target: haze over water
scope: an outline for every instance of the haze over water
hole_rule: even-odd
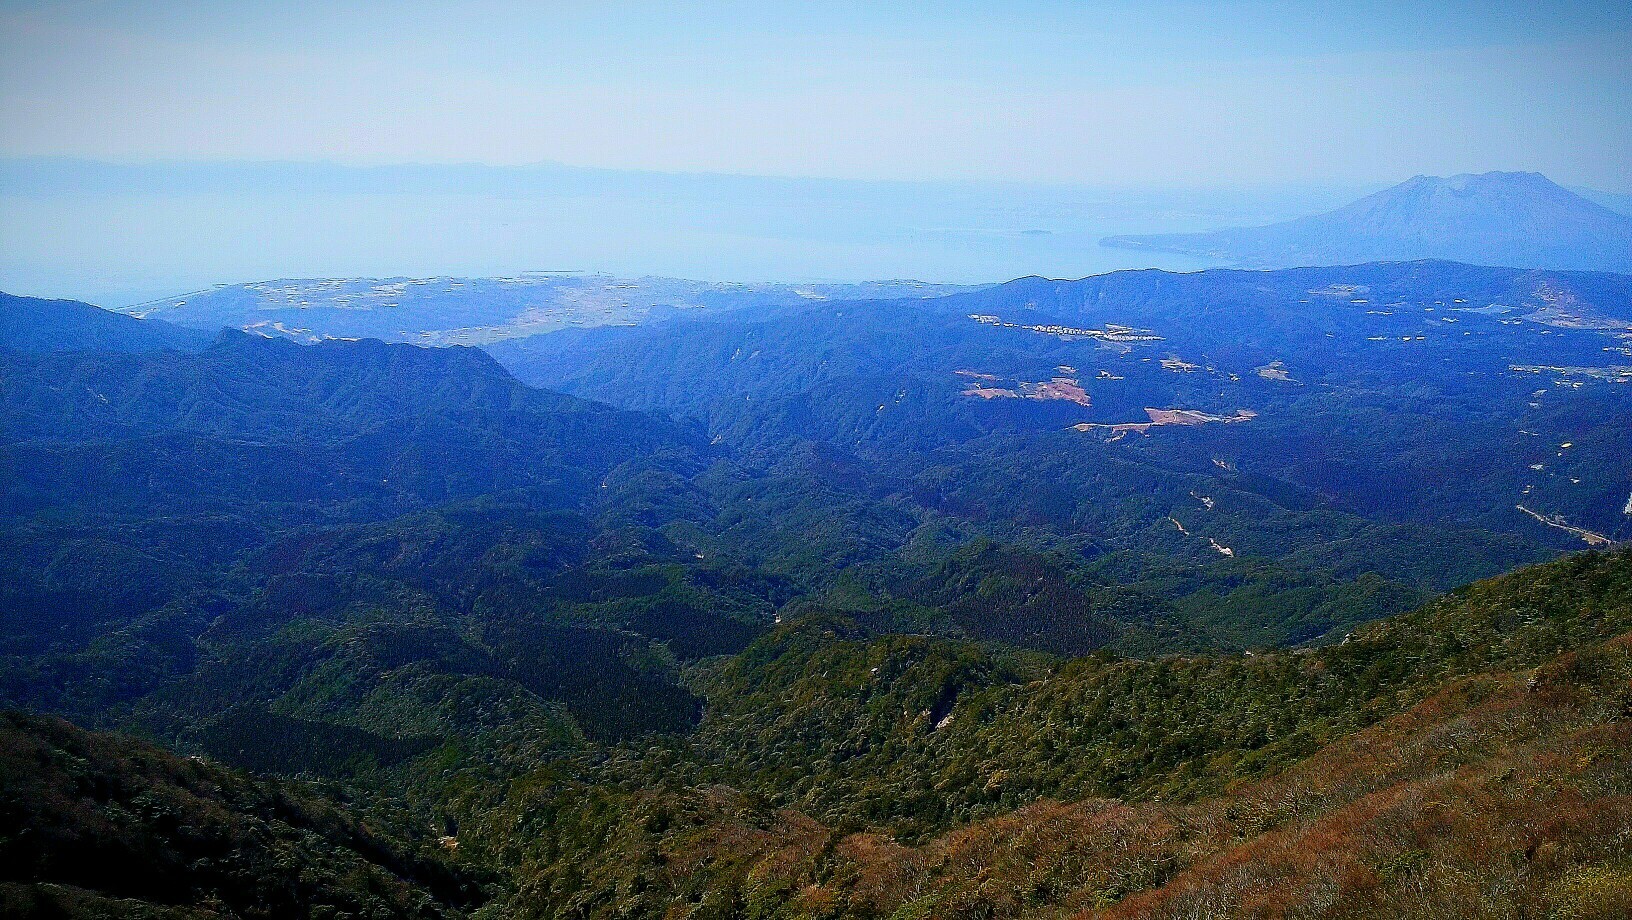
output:
[[[1624,3],[1197,3],[1180,0],[1132,4],[1016,0],[998,4],[558,3],[346,4],[0,0],[0,285],[21,293],[82,297],[116,305],[217,283],[294,276],[500,274],[561,268],[721,280],[850,280],[906,277],[984,283],[1035,273],[1074,277],[1121,267],[1199,268],[1200,261],[1099,248],[1099,237],[1265,223],[1328,208],[1416,175],[1535,169],[1566,186],[1632,192],[1632,74],[1626,52],[1632,17]]]
[[[226,282],[284,277],[507,275],[528,271],[566,270],[740,281],[853,281],[900,278],[963,283],[995,282],[1029,274],[1074,278],[1120,268],[1149,267],[1188,270],[1215,264],[1203,259],[1103,248],[1097,242],[1109,234],[1201,229],[1284,217],[1341,202],[1355,187],[1246,189],[1238,192],[1113,190],[1014,183],[908,183],[664,174],[546,167],[507,169],[466,166],[358,168],[318,164],[112,166],[84,162],[26,160],[0,164],[0,288],[45,296],[75,297],[116,307]]]

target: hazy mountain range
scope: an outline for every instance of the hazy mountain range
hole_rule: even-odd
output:
[[[1107,246],[1217,258],[1252,267],[1345,264],[1389,260],[1443,259],[1477,264],[1535,268],[1632,271],[1632,216],[1604,207],[1554,183],[1536,172],[1496,172],[1447,178],[1419,176],[1333,211],[1274,224],[1197,233],[1114,236],[1103,241]]]
[[[310,342],[334,338],[374,338],[430,345],[487,344],[570,328],[708,318],[742,310],[763,315],[824,301],[926,298],[974,290],[982,286],[895,281],[840,284],[715,283],[658,277],[631,278],[571,272],[534,272],[510,277],[362,278],[285,279],[224,285],[140,303],[124,311],[202,330],[233,328]],[[1251,267],[1444,259],[1484,265],[1562,269],[1632,270],[1632,218],[1599,205],[1532,173],[1495,173],[1446,179],[1418,177],[1337,210],[1270,226],[1203,233],[1108,237],[1106,246],[1190,253],[1209,261],[1234,261]]]
[[[227,285],[136,305],[123,312],[197,329],[233,328],[310,342],[334,338],[372,338],[428,345],[483,344],[574,327],[633,324],[675,318],[704,318],[738,310],[768,311],[828,300],[917,298],[939,296],[980,287],[893,281],[846,284],[769,284],[713,283],[666,278],[618,278],[607,275],[557,272],[498,278],[416,278],[288,279]]]

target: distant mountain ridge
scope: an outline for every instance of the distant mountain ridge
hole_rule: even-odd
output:
[[[370,338],[423,345],[480,345],[570,328],[636,324],[679,318],[702,318],[742,309],[769,311],[829,300],[878,299],[919,299],[980,289],[980,285],[956,285],[897,280],[856,283],[717,283],[658,277],[629,278],[568,272],[539,272],[507,277],[353,278],[283,279],[233,284],[133,305],[121,312],[211,331],[225,327],[310,343],[329,339]]]
[[[1632,217],[1588,200],[1534,172],[1495,172],[1444,177],[1418,176],[1336,210],[1271,225],[1194,233],[1106,237],[1101,245],[1223,258],[1247,267],[1275,267],[1432,259],[1520,268],[1632,271]]]
[[[193,349],[205,347],[213,336],[209,332],[181,327],[157,320],[149,321],[104,310],[78,301],[41,299],[0,293],[0,347],[25,352],[51,352],[81,350],[98,350],[128,352],[166,348]]]

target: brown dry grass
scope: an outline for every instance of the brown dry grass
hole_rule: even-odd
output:
[[[917,848],[866,832],[836,838],[811,819],[784,811],[768,829],[730,823],[689,837],[667,856],[666,872],[684,875],[726,862],[744,866],[753,885],[792,891],[792,916],[939,918],[1065,917],[1123,920],[1135,918],[1447,917],[1621,917],[1632,900],[1632,721],[1632,636],[1560,657],[1534,672],[1478,676],[1452,684],[1405,713],[1329,746],[1280,776],[1242,785],[1215,799],[1184,806],[1097,800],[1067,804],[1045,801],[958,829]]]

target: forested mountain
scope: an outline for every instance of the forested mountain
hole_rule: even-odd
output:
[[[183,758],[129,739],[87,733],[57,719],[11,713],[0,715],[0,911],[14,917],[164,918],[172,920],[227,916],[433,918],[462,916],[486,898],[481,874],[459,867],[442,849],[405,841],[401,828],[372,827],[314,791],[295,784],[251,777],[196,758]]]
[[[263,708],[309,679],[356,681],[356,657],[380,656],[386,670],[417,660],[442,665],[400,692],[442,695],[432,678],[455,680],[478,709],[496,699],[552,736],[578,737],[578,727],[552,704],[583,699],[579,721],[603,730],[590,711],[622,712],[615,700],[628,699],[633,715],[606,715],[605,732],[623,731],[620,719],[672,727],[693,719],[691,697],[672,683],[652,641],[620,630],[519,622],[517,611],[570,606],[595,622],[653,620],[652,629],[682,649],[688,611],[714,627],[694,640],[699,649],[744,642],[749,624],[770,618],[763,600],[728,603],[687,575],[699,562],[641,528],[648,478],[662,485],[707,467],[702,437],[670,422],[521,386],[481,352],[351,342],[304,346],[229,332],[204,351],[5,353],[0,402],[4,431],[6,696],[103,723],[115,710],[160,732],[201,731],[209,744],[231,745],[239,727],[282,732],[274,748],[292,745],[323,763],[363,753],[389,760],[420,747],[368,731],[381,723],[348,711],[330,753],[315,739],[331,723],[302,717],[347,708],[332,699],[278,722]],[[473,653],[459,630],[494,604],[506,636]],[[421,726],[431,713],[387,693],[387,703]],[[556,647],[561,674],[530,659]],[[685,494],[650,498],[685,509]],[[272,756],[263,740],[245,761]],[[449,724],[480,730],[449,711]],[[429,732],[392,726],[393,735]]]
[[[0,893],[9,911],[78,916],[253,916],[281,904],[285,916],[323,916],[322,904],[384,916],[456,916],[479,903],[504,916],[883,917],[1182,917],[1205,911],[1351,917],[1425,913],[1619,917],[1632,902],[1625,841],[1632,828],[1628,681],[1632,679],[1632,554],[1585,554],[1476,586],[1314,652],[1161,660],[1023,661],[935,639],[864,639],[844,622],[816,617],[786,623],[736,658],[700,665],[694,679],[715,712],[694,732],[536,764],[513,778],[445,784],[426,830],[369,795],[348,804],[370,815],[361,823],[315,789],[289,788],[36,718],[7,716],[1,757],[0,840],[15,848]],[[281,874],[298,851],[299,879]]]
[[[0,293],[0,347],[25,352],[47,352],[77,350],[138,351],[168,347],[182,349],[201,347],[210,341],[211,333],[186,329],[158,321],[143,323],[132,317],[99,309],[76,301],[29,298]]]
[[[1629,278],[1418,263],[1283,272],[1125,273],[1070,282],[1030,279],[940,299],[828,303],[694,323],[552,333],[491,350],[336,340],[307,344],[227,330],[202,343],[141,320],[22,300],[0,351],[0,703],[146,739],[141,745],[18,714],[5,722],[0,847],[16,855],[0,896],[17,909],[95,916],[142,909],[155,916],[375,913],[384,916],[1054,916],[1089,909],[1148,916],[1264,896],[1276,879],[1307,879],[1312,858],[1349,860],[1335,905],[1356,915],[1475,894],[1563,909],[1624,888],[1626,655],[1632,555],[1590,552],[1464,589],[1474,579],[1627,536],[1627,380]],[[1437,836],[1401,815],[1449,781],[1462,784]],[[1504,786],[1501,778],[1561,759],[1570,787]],[[96,331],[92,348],[31,347],[65,337],[64,314]],[[1577,831],[1533,829],[1545,810],[1565,810]],[[1469,857],[1479,845],[1519,854],[1503,864]],[[1247,859],[1278,867],[1271,877],[1232,869]],[[1501,821],[1462,806],[1490,799]]]
[[[1447,177],[1419,176],[1330,212],[1261,227],[1236,228],[1197,233],[1115,236],[1102,241],[1108,246],[1207,256],[1254,267],[1347,264],[1386,260],[1443,259],[1478,264],[1561,270],[1632,271],[1632,216],[1600,205],[1562,187],[1537,173],[1491,173]]]
[[[766,321],[563,334],[493,348],[522,379],[626,406],[698,421],[720,442],[771,455],[811,440],[893,476],[899,489],[938,512],[982,521],[1005,538],[1064,547],[1095,569],[1162,599],[1188,598],[1190,618],[1241,626],[1286,601],[1313,612],[1332,596],[1324,578],[1362,579],[1378,613],[1404,609],[1423,595],[1569,547],[1630,536],[1627,419],[1631,418],[1632,280],[1618,275],[1520,272],[1435,262],[1277,272],[1119,273],[1071,282],[1024,279],[984,291],[914,304],[842,304]],[[1281,641],[1318,635],[1320,616],[1267,633],[1237,633],[1237,641]]]
[[[1344,643],[1306,652],[1146,661],[1086,658],[1041,668],[932,640],[859,640],[837,621],[788,623],[734,660],[701,672],[712,714],[693,736],[670,748],[629,749],[566,775],[555,770],[518,781],[481,831],[500,843],[496,859],[525,866],[515,903],[524,916],[647,916],[679,904],[686,916],[857,917],[1502,916],[1517,906],[1536,916],[1618,917],[1632,901],[1625,839],[1632,826],[1628,678],[1632,676],[1632,554],[1586,554],[1463,589],[1425,608],[1363,630]]]

